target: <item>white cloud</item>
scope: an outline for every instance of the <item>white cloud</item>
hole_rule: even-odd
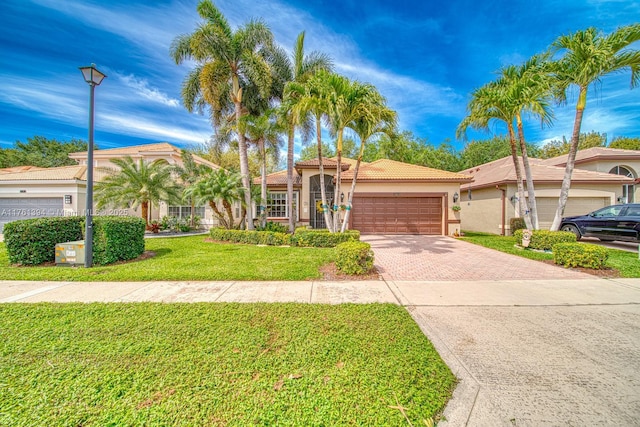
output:
[[[127,86],[135,90],[138,95],[151,101],[175,108],[180,106],[180,101],[174,98],[168,96],[156,88],[149,87],[149,83],[146,79],[138,78],[133,75],[126,75],[116,74],[119,80],[123,82]]]
[[[212,132],[211,130],[207,131],[203,129],[193,130],[178,126],[161,123],[151,120],[138,117],[133,117],[117,114],[104,113],[99,116],[99,120],[103,128],[110,129],[126,129],[126,135],[144,138],[171,141],[180,141],[193,144],[206,142],[209,138]]]

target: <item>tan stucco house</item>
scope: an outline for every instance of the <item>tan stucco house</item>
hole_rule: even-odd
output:
[[[456,203],[461,191],[460,186],[473,180],[468,174],[450,172],[383,159],[368,163],[361,163],[355,192],[349,227],[367,233],[449,235],[460,231],[459,213],[450,208]],[[317,228],[325,228],[323,215],[316,207],[321,198],[319,163],[316,159],[296,163],[294,178],[294,196],[296,223]],[[287,222],[286,170],[268,175],[267,180],[269,198],[267,205],[268,219],[272,221]],[[343,159],[340,204],[346,203],[351,186],[355,161],[351,159]],[[329,199],[333,198],[337,163],[335,159],[324,159],[325,187]]]
[[[39,168],[31,166],[24,166],[0,170],[0,234],[6,223],[15,220],[48,216],[85,215],[87,152],[70,153],[69,157],[77,161],[79,165],[53,168]],[[157,143],[144,145],[94,151],[94,180],[98,181],[105,175],[99,168],[116,168],[110,160],[129,156],[135,160],[142,159],[147,162],[163,160],[170,164],[181,164],[181,149],[168,143]],[[190,216],[191,206],[169,206],[161,201],[159,206],[150,207],[150,219],[159,219],[166,215],[186,218]],[[211,226],[217,223],[209,207],[196,207],[196,214],[202,218],[203,225]],[[139,216],[140,212],[129,209],[107,209],[97,214],[126,214]],[[205,165],[218,170],[218,166],[198,156],[193,156],[196,163]]]
[[[637,198],[636,182],[640,171],[640,152],[632,150],[622,150],[599,147],[578,151],[568,200],[565,211],[565,216],[585,214],[599,208],[613,204],[634,202]],[[461,217],[465,230],[504,234],[510,234],[509,226],[511,218],[521,216],[518,203],[515,170],[511,156],[461,171],[473,177],[473,182],[463,184],[461,188]],[[542,229],[548,229],[553,221],[564,174],[567,156],[565,155],[545,160],[530,159],[536,194],[539,222]]]

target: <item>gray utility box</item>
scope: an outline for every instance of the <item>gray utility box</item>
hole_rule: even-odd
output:
[[[84,265],[85,261],[85,243],[83,239],[79,241],[60,243],[55,246],[55,262],[57,266],[63,266]]]

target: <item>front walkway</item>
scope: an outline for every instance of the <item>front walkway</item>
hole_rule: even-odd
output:
[[[594,276],[504,253],[445,236],[389,235],[362,235],[361,240],[369,243],[375,255],[375,266],[386,280],[416,280],[455,281],[537,279],[588,279]]]

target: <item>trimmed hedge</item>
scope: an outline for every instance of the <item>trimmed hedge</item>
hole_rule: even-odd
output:
[[[510,219],[510,228],[512,235],[518,230],[527,229],[526,224],[524,218],[519,217],[515,217]]]
[[[360,232],[357,230],[347,230],[343,233],[331,233],[327,230],[322,230],[302,228],[295,229],[295,233],[291,238],[291,244],[296,246],[311,247],[334,247],[342,243],[350,241],[360,241]]]
[[[356,241],[347,241],[336,246],[336,268],[341,271],[347,274],[353,274],[358,275],[367,273],[373,268],[374,260],[374,255],[369,244],[364,242]]]
[[[21,220],[14,221],[6,224],[4,228],[4,239],[8,254],[9,262],[14,264],[31,265],[37,265],[47,262],[55,262],[55,245],[59,243],[83,240],[84,217],[69,216],[67,217],[51,217]]]
[[[210,235],[212,239],[222,241],[227,241],[235,243],[256,244],[271,245],[278,246],[290,244],[290,235],[282,232],[266,231],[257,231],[241,230],[218,228],[212,228],[210,231]]]
[[[571,243],[576,242],[576,235],[570,232],[541,230],[532,230],[532,234],[529,246],[528,247],[532,249],[551,251],[554,245],[560,243]],[[517,244],[521,244],[523,230],[518,230],[512,234]]]
[[[608,258],[608,252],[606,248],[594,244],[576,243],[557,243],[553,248],[554,263],[567,267],[581,267],[595,269],[603,269]]]
[[[119,261],[133,259],[139,256],[143,253],[145,248],[144,237],[146,224],[142,218],[123,216],[97,216],[93,218],[93,264],[98,265],[104,265]]]

